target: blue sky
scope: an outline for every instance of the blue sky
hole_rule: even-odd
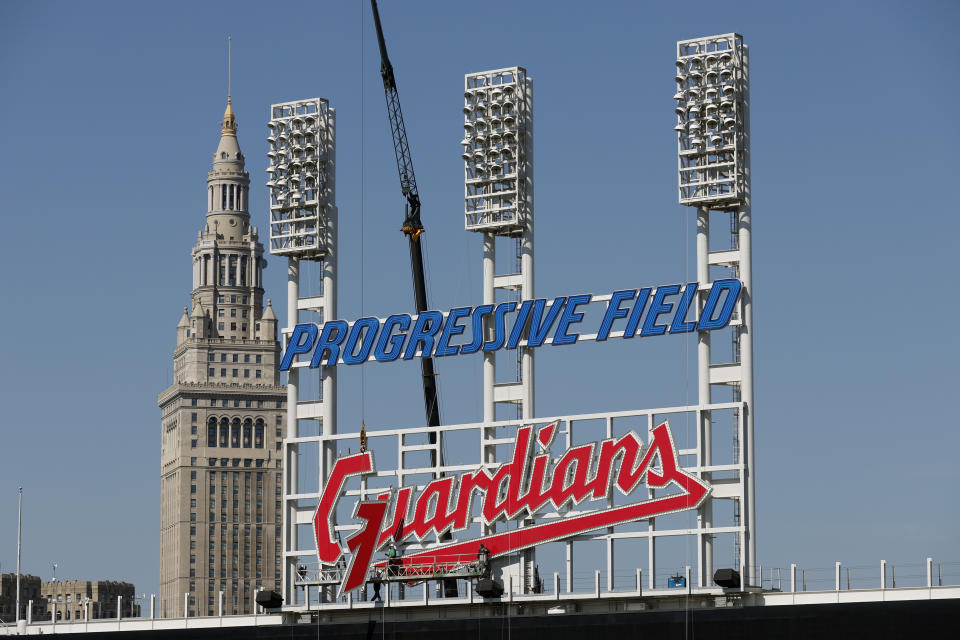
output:
[[[676,39],[740,31],[751,48],[759,557],[763,565],[827,567],[838,559],[853,565],[959,559],[958,418],[951,401],[959,383],[956,280],[958,144],[955,34],[960,10],[952,3],[723,3],[407,2],[384,1],[381,10],[404,110],[422,197],[432,306],[443,309],[480,302],[480,239],[463,231],[460,146],[463,73],[499,67],[525,65],[535,82],[536,293],[544,297],[693,280],[693,214],[677,204],[672,75]],[[149,594],[156,589],[159,558],[159,414],[155,397],[170,383],[176,322],[189,298],[190,250],[204,218],[206,174],[217,142],[226,93],[225,42],[233,35],[233,98],[251,178],[254,223],[266,227],[266,125],[269,103],[320,95],[338,111],[338,201],[341,224],[341,317],[402,312],[412,307],[400,202],[368,2],[284,3],[0,3],[0,184],[5,232],[0,454],[0,564],[5,572],[16,564],[16,486],[25,486],[23,570],[49,578],[53,561],[62,577],[127,579]],[[674,337],[540,350],[537,379],[538,414],[550,415],[685,404],[696,399],[691,338]],[[423,422],[416,363],[354,367],[341,373],[341,430],[353,425],[410,426]],[[440,364],[444,422],[470,422],[480,417],[479,359],[458,357]],[[281,259],[269,259],[267,295],[282,301],[285,274]]]

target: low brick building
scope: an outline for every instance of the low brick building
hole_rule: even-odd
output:
[[[117,618],[118,597],[122,598],[122,617],[139,617],[141,608],[134,602],[135,586],[127,582],[105,581],[60,580],[42,583],[41,593],[46,605],[45,612],[47,616],[51,616],[55,610],[57,621],[84,620],[84,607],[87,607],[87,619]]]
[[[41,577],[25,574],[20,575],[20,614],[19,618],[23,620],[27,619],[27,607],[32,599],[33,604],[32,619],[40,619],[46,609],[41,594]],[[16,573],[2,573],[0,577],[0,621],[7,623],[16,620]]]

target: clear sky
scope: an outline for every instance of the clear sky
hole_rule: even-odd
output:
[[[693,213],[677,204],[673,92],[675,40],[732,31],[742,32],[751,49],[759,558],[763,565],[827,567],[837,560],[856,565],[960,559],[959,426],[953,399],[958,389],[957,270],[957,124],[960,5],[954,2],[791,3],[407,2],[384,0],[381,11],[398,81],[424,206],[431,306],[443,309],[480,302],[480,238],[463,231],[461,138],[463,73],[514,65],[524,65],[535,80],[536,293],[544,297],[693,280]],[[0,455],[0,566],[10,572],[16,563],[16,486],[25,486],[23,570],[49,578],[54,561],[60,577],[129,579],[140,592],[155,592],[159,565],[160,420],[156,397],[171,381],[175,328],[191,286],[190,250],[205,216],[205,183],[226,100],[226,35],[233,36],[233,99],[252,182],[253,218],[266,236],[266,125],[269,103],[320,95],[330,99],[338,114],[338,200],[341,224],[341,317],[408,311],[412,305],[400,200],[368,2],[210,3],[0,2],[0,187],[4,229]],[[536,379],[539,415],[681,405],[697,398],[692,336],[541,349]],[[340,374],[341,428],[423,424],[417,364],[369,364]],[[480,359],[465,356],[441,363],[442,413],[448,424],[480,419]],[[284,300],[284,261],[272,257],[265,276],[268,297]]]

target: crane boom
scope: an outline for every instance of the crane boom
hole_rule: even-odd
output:
[[[381,70],[391,132],[402,192],[407,201],[407,209],[402,231],[407,235],[417,238],[424,230],[420,217],[420,200],[408,141],[393,68],[388,55],[382,29],[376,0],[371,0],[381,59]]]
[[[376,0],[371,0],[381,59],[381,72],[402,194],[406,200],[404,223],[401,229],[408,239],[416,312],[420,314],[427,310],[427,301],[422,251],[420,237],[424,230],[420,217],[420,199],[393,69],[387,53]],[[427,425],[433,427],[440,425],[439,402],[434,368],[432,358],[421,358],[421,364]],[[430,433],[430,441],[433,445],[436,440],[435,434]]]

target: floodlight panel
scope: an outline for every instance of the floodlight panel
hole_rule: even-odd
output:
[[[268,171],[270,178],[267,183],[270,190],[270,252],[275,255],[312,259],[322,259],[328,251],[326,236],[329,210],[334,204],[335,166],[335,111],[324,98],[314,98],[271,105],[268,141],[270,145]]]

